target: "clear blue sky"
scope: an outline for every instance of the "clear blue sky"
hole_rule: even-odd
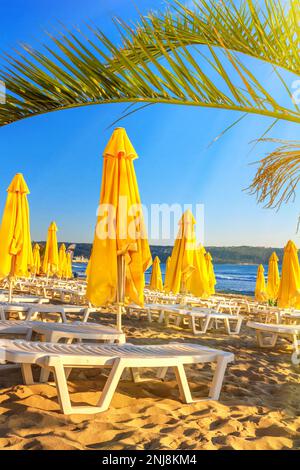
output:
[[[277,212],[257,206],[255,199],[242,191],[250,182],[255,170],[249,163],[264,155],[266,148],[257,148],[249,154],[251,140],[261,136],[271,122],[266,118],[249,117],[208,148],[208,144],[225,128],[237,118],[238,114],[221,111],[184,108],[158,105],[147,109],[127,118],[121,125],[125,127],[139,155],[135,165],[143,203],[203,203],[205,207],[205,245],[237,245],[282,246],[291,237],[300,245],[299,236],[295,235],[298,213],[298,200]],[[56,220],[59,228],[59,240],[74,242],[92,241],[101,180],[102,152],[111,133],[107,128],[124,111],[124,106],[107,105],[54,113],[26,120],[0,129],[1,152],[0,207],[2,211],[6,195],[5,191],[15,172],[23,172],[31,191],[30,202],[33,240],[44,240],[50,220]],[[1,0],[1,25],[0,52],[11,50],[19,42],[26,42],[36,46],[44,37],[44,30],[54,31],[59,27],[57,19],[70,27],[83,25],[85,21],[92,20],[109,34],[112,30],[111,19],[115,14],[127,20],[137,18],[134,2],[126,0]],[[298,139],[299,131],[294,124],[282,123],[275,128],[271,135],[282,138]],[[159,0],[137,0],[136,4],[142,12],[158,8],[163,2]],[[258,64],[263,74],[265,65]]]

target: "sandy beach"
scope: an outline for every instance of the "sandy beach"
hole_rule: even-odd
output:
[[[146,321],[124,316],[124,328],[128,342],[139,344],[156,344],[173,341],[189,341],[234,352],[236,361],[228,367],[219,403],[206,401],[190,405],[182,404],[178,399],[178,391],[174,377],[170,371],[165,382],[152,381],[135,384],[128,380],[122,380],[113,399],[110,409],[102,414],[63,416],[59,410],[55,388],[50,384],[23,385],[20,370],[2,371],[0,375],[1,396],[0,413],[0,447],[5,450],[26,449],[43,449],[48,450],[61,449],[102,450],[137,449],[155,450],[186,449],[261,449],[272,450],[300,448],[300,409],[299,396],[300,392],[299,369],[290,363],[290,349],[286,342],[280,343],[275,351],[260,350],[251,331],[245,327],[239,337],[229,337],[219,331],[196,339],[188,330],[171,326],[167,328],[156,323],[149,325]],[[98,371],[73,371],[68,381],[73,401],[78,404],[83,401],[92,404],[96,403],[106,378]],[[207,366],[193,366],[187,369],[193,395],[200,398],[207,393],[207,383],[212,370]],[[114,315],[104,314],[100,317],[102,323],[113,325]],[[153,375],[153,371],[145,371],[145,377]]]

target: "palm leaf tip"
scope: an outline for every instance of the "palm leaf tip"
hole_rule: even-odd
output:
[[[268,208],[275,208],[279,209],[283,203],[288,203],[291,199],[295,199],[296,193],[296,189],[300,180],[300,141],[288,141],[280,139],[261,139],[260,142],[276,143],[281,145],[260,161],[258,169],[251,185],[247,189],[249,193],[256,196],[259,203],[263,203]]]

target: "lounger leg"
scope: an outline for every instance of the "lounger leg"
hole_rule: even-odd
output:
[[[201,330],[197,330],[196,323],[196,318],[192,316],[191,319],[193,334],[197,335],[198,334],[205,334],[207,331],[210,321],[209,315],[207,318],[204,319],[204,320],[202,324],[201,323],[201,319],[199,319],[200,324],[201,324]]]
[[[72,407],[65,374],[64,368],[62,364],[57,363],[54,368],[54,377],[57,389],[58,394],[58,398],[61,409],[64,414],[71,414],[72,412]]]
[[[66,368],[64,369],[65,373],[66,379],[68,379],[72,371],[72,368]]]
[[[230,321],[235,321],[230,319],[226,318],[228,319],[224,319],[226,331],[227,331],[228,335],[235,335],[240,333],[240,331],[242,323],[242,318],[238,318],[237,322],[236,323],[236,327],[232,329],[231,328]]]
[[[114,393],[116,389],[121,377],[124,370],[124,361],[121,359],[116,359],[110,373],[104,388],[101,395],[100,399],[97,405],[103,412],[108,409],[112,399]]]
[[[147,309],[147,314],[148,322],[151,323],[152,323],[152,317],[150,308]]]
[[[236,327],[234,334],[240,334],[240,332],[242,325],[243,319],[242,317],[238,319]]]
[[[134,383],[137,383],[141,381],[141,378],[139,373],[137,369],[135,368],[130,368],[130,371],[132,379]]]
[[[299,346],[298,337],[297,335],[293,335],[293,346],[294,350],[291,357],[291,362],[295,365],[299,365],[300,361],[299,354]]]
[[[220,393],[222,387],[224,376],[228,362],[226,358],[220,356],[217,361],[217,364],[215,372],[213,378],[209,393],[209,397],[213,400],[217,400],[219,399]]]
[[[90,314],[90,309],[88,308],[87,307],[84,311],[83,322],[87,322]]]
[[[271,348],[275,347],[278,338],[278,334],[274,333],[264,335],[264,332],[260,331],[257,330],[256,335],[257,333],[257,338],[259,346],[263,348]]]
[[[159,316],[158,324],[159,323],[160,324],[164,322],[164,312],[161,312]]]
[[[31,364],[21,364],[21,368],[23,380],[26,385],[33,385],[34,383],[32,372]]]
[[[67,415],[72,414],[93,414],[102,412],[107,410],[111,402],[112,398],[120,379],[125,367],[123,359],[116,359],[111,370],[97,406],[72,406],[68,389],[64,367],[61,363],[57,362],[54,367],[54,373],[55,381],[58,393],[58,397],[62,412]]]
[[[174,369],[179,389],[181,399],[186,403],[192,403],[193,401],[188,383],[186,375],[184,368],[182,364],[177,365],[179,366],[174,367]]]
[[[228,318],[224,318],[225,329],[228,335],[232,334],[231,333],[230,324]]]
[[[159,368],[156,376],[157,376],[158,379],[163,380],[164,380],[166,375],[168,371],[168,367],[163,367],[165,368]]]

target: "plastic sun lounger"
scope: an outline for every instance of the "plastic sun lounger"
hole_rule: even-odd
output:
[[[7,320],[6,315],[11,313],[15,313],[19,315],[19,320],[30,319],[34,312],[40,312],[51,313],[56,312],[62,316],[62,321],[64,321],[64,313],[61,308],[62,307],[54,308],[52,306],[41,304],[17,303],[0,303],[0,316],[1,320]]]
[[[293,345],[294,351],[291,356],[291,360],[293,364],[298,365],[300,362],[300,351],[299,347],[300,343],[300,325],[278,324],[267,324],[256,322],[248,322],[247,326],[255,330],[259,346],[263,348],[274,348],[277,342],[279,336],[287,339],[291,341]]]
[[[214,322],[217,328],[219,322],[223,323],[226,331],[228,335],[239,335],[243,321],[243,317],[239,315],[220,313],[212,309],[202,308],[195,308],[191,310],[187,310],[179,307],[175,308],[169,307],[162,309],[160,322],[163,318],[167,326],[169,323],[169,318],[173,316],[177,317],[177,321],[176,324],[179,325],[182,320],[186,319],[188,320],[195,335],[204,335],[211,327]]]
[[[49,299],[43,297],[26,295],[13,295],[12,298],[12,302],[15,303],[30,303],[45,304],[49,302]],[[0,301],[3,303],[8,303],[8,295],[0,295]]]
[[[186,403],[190,403],[208,400],[218,400],[220,393],[227,364],[234,360],[234,354],[193,344],[184,344],[174,343],[162,345],[134,345],[130,344],[118,345],[97,345],[83,344],[71,345],[59,343],[41,343],[21,341],[0,340],[0,354],[1,360],[21,364],[24,380],[27,385],[33,384],[31,365],[36,364],[43,368],[53,371],[61,409],[64,414],[91,414],[106,411],[109,407],[114,393],[125,368],[135,369],[140,368],[174,368],[175,373],[179,388],[181,398]],[[95,368],[109,367],[111,370],[97,406],[72,406],[67,385],[66,375],[71,368],[87,368]],[[208,399],[194,400],[191,394],[184,368],[184,364],[217,363],[210,389]],[[138,377],[136,372],[132,370],[132,376],[135,381]]]
[[[62,338],[68,343],[85,340],[93,342],[98,341],[113,343],[116,341],[121,344],[126,342],[126,335],[111,327],[99,324],[82,322],[67,323],[12,320],[0,320],[0,335],[13,335],[24,336],[26,340],[31,340],[33,332],[41,335],[44,342],[58,343]],[[42,369],[40,381],[43,382],[47,381],[49,376],[49,371],[45,369]],[[7,365],[4,367],[0,365],[0,369],[7,368]]]
[[[40,314],[43,317],[47,318],[47,314],[57,314],[60,322],[67,323],[66,313],[79,313],[83,314],[83,321],[87,321],[89,315],[93,309],[74,307],[76,306],[66,306],[45,304],[30,304],[7,303],[3,304],[0,304],[0,320],[6,320],[6,314],[17,313],[19,317],[19,320],[25,320],[32,321],[37,319]]]

